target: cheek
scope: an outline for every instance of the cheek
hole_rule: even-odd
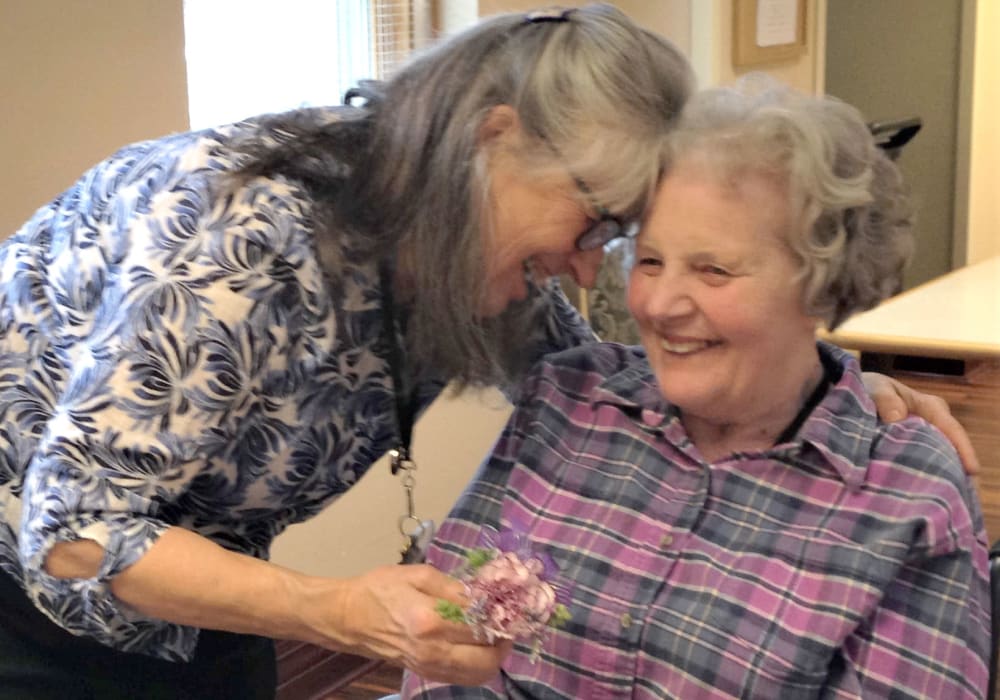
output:
[[[748,342],[752,347],[767,343],[772,334],[776,318],[760,307],[755,307],[751,301],[743,300],[735,300],[729,305],[717,310],[713,318],[715,326],[723,330],[734,342]]]
[[[733,314],[726,324],[729,330],[730,336],[739,352],[750,364],[759,367],[763,357],[766,363],[770,363],[777,357],[788,356],[798,350],[801,341],[811,342],[802,332],[802,327],[796,318],[791,317],[788,309],[762,306],[755,307],[744,301],[744,313]]]

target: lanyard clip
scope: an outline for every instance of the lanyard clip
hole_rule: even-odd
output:
[[[406,471],[415,470],[416,466],[414,462],[410,459],[408,451],[405,447],[400,447],[389,450],[390,460],[390,464],[391,474],[395,476],[401,469]]]

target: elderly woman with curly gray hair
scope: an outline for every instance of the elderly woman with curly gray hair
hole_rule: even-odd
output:
[[[974,486],[944,435],[920,418],[883,423],[863,388],[857,360],[815,338],[817,327],[833,328],[853,313],[872,307],[894,290],[911,249],[911,210],[898,169],[876,146],[857,110],[834,99],[802,96],[761,77],[692,97],[667,142],[664,178],[636,241],[627,302],[641,333],[642,348],[603,343],[548,356],[536,367],[496,448],[440,530],[428,559],[445,570],[455,570],[486,528],[518,533],[524,549],[550,556],[554,587],[562,589],[569,619],[536,649],[519,643],[491,684],[475,688],[439,686],[408,675],[403,696],[427,698],[591,698],[620,694],[637,698],[983,698],[988,676],[990,609],[986,534]]]

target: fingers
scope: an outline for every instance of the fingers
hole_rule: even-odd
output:
[[[952,414],[946,401],[937,396],[913,391],[915,406],[913,412],[926,420],[940,430],[956,449],[966,472],[971,475],[978,474],[981,468],[972,443],[965,429]]]
[[[500,666],[513,647],[511,642],[492,644],[476,637],[469,626],[456,622],[444,620],[434,608],[440,600],[445,600],[463,605],[468,601],[464,584],[432,567],[424,565],[410,568],[415,589],[428,598],[426,607],[413,611],[412,633],[417,643],[405,665],[420,676],[434,681],[463,685],[480,685],[489,681],[499,673]]]
[[[480,685],[495,677],[499,672],[501,664],[513,647],[510,643],[491,644],[476,636],[468,625],[443,619],[431,606],[442,598],[428,599],[428,606],[421,610],[415,610],[409,629],[410,633],[403,665],[424,678],[439,682],[463,685]]]
[[[978,474],[981,468],[973,446],[967,433],[958,420],[954,418],[947,403],[941,397],[916,391],[894,379],[880,374],[867,372],[862,374],[865,386],[875,403],[879,417],[885,422],[893,422],[911,415],[919,416],[940,430],[955,448],[967,473]]]
[[[483,685],[496,677],[504,660],[512,649],[512,643],[506,642],[495,645],[455,645],[451,647],[447,656],[417,661],[406,667],[421,677],[431,681],[470,686]]]
[[[510,645],[494,645],[477,638],[469,626],[445,619],[435,608],[441,599],[463,605],[466,601],[464,584],[427,565],[385,566],[349,581],[352,592],[342,624],[350,629],[353,650],[363,654],[387,659],[405,666],[425,678],[453,684],[478,685],[490,680],[499,672],[500,665],[510,650]]]
[[[871,372],[865,372],[862,376],[865,387],[875,404],[878,415],[884,422],[894,422],[905,418],[912,411],[915,400],[915,392],[903,384],[887,376]]]

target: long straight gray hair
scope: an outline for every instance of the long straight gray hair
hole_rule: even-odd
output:
[[[338,247],[331,242],[349,229],[364,241],[362,251],[376,261],[386,257],[406,272],[413,288],[400,300],[408,307],[407,354],[422,375],[469,384],[492,384],[512,380],[523,367],[524,348],[511,341],[524,338],[531,304],[516,304],[495,319],[483,319],[477,312],[485,291],[485,245],[492,236],[491,217],[486,214],[489,191],[479,127],[491,108],[506,104],[516,109],[525,138],[518,154],[528,181],[559,169],[586,180],[595,198],[622,218],[641,218],[659,180],[662,142],[693,87],[693,75],[687,60],[669,41],[641,28],[612,6],[597,4],[568,11],[556,21],[533,21],[533,15],[507,14],[490,17],[419,54],[384,83],[367,81],[349,95],[365,99],[363,105],[345,112],[344,119],[320,127],[293,120],[280,126],[290,137],[275,151],[259,153],[245,171],[252,174],[282,174],[302,181],[316,199],[321,216],[316,242],[322,259]],[[338,261],[324,258],[324,265],[332,275]]]

